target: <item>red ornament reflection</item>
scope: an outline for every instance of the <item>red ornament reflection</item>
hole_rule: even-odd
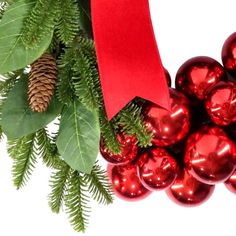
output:
[[[209,127],[204,127],[204,128],[190,136],[187,142],[187,145],[184,160],[186,167],[193,176],[200,181],[209,184],[213,184],[227,180],[233,172],[235,167],[234,163],[235,153],[235,146],[233,142],[227,137],[223,130],[217,127],[207,128]]]
[[[214,85],[218,82],[225,79],[225,75],[224,68],[215,60],[209,57],[202,56],[198,57],[195,57],[185,62],[180,68],[177,73],[176,78],[176,88],[181,91],[185,93],[188,97],[195,98],[202,100],[204,99],[207,91],[210,87]]]
[[[168,189],[167,188],[166,192],[169,198],[177,204],[183,206],[187,207],[191,207],[200,205],[209,199],[213,192],[215,187],[214,185],[209,185],[202,183],[197,180],[190,174],[189,174],[187,170],[184,170],[184,172],[179,174],[179,175],[172,186]]]
[[[233,83],[229,82],[221,82],[214,86],[208,94],[205,102],[205,106],[208,113],[212,120],[215,124],[223,126],[231,124],[232,122],[236,122],[236,87]]]
[[[168,146],[177,142],[184,138],[187,134],[189,130],[190,124],[190,119],[189,104],[185,96],[181,93],[173,89],[170,89],[170,111],[168,111],[154,104],[155,103],[148,102],[144,109],[144,113],[146,125],[149,129],[153,131],[154,135],[153,143],[157,146],[163,147]]]
[[[222,53],[222,59],[224,66],[229,73],[235,77],[236,77],[236,32],[229,36],[229,37],[225,42],[223,46]]]
[[[117,165],[130,163],[132,161],[136,158],[137,152],[138,150],[137,141],[135,137],[136,136],[128,136],[121,132],[120,131],[117,135],[117,138],[120,144],[121,150],[122,151],[118,154],[115,154],[109,151],[105,144],[104,140],[102,137],[100,144],[100,152],[103,158],[110,163],[113,164]]]
[[[225,183],[225,185],[229,191],[230,190],[232,193],[236,194],[236,171],[234,171],[232,175],[230,177]]]
[[[137,165],[139,177],[143,185],[148,189],[152,191],[155,190],[163,190],[169,187],[174,181],[177,176],[177,171],[178,169],[176,161],[172,158],[168,152],[163,149],[159,148],[150,148],[150,149],[141,154],[138,163],[138,167]]]
[[[137,173],[137,169],[136,165],[130,164],[122,166],[114,166],[109,164],[108,167],[108,175],[112,184],[115,194],[120,198],[124,200],[131,201],[135,201],[140,200],[148,196],[151,192],[142,185],[139,178]]]

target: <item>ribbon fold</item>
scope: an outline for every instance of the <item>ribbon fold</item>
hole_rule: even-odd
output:
[[[94,37],[103,94],[107,115],[109,120],[114,116],[129,102],[137,96],[151,101],[169,110],[169,92],[164,71],[158,49],[152,25],[148,0],[91,0],[91,5],[92,21]]]

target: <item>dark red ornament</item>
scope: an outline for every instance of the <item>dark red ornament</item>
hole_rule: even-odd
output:
[[[234,171],[232,175],[230,177],[225,183],[225,185],[229,191],[230,190],[232,193],[236,194],[236,171]]]
[[[186,170],[184,170],[182,174],[181,172],[174,183],[170,188],[166,190],[166,192],[169,198],[177,204],[182,206],[189,207],[197,206],[203,203],[209,199],[213,192],[215,187],[214,185],[209,185],[202,183],[197,180]]]
[[[219,82],[216,86],[215,85],[207,95],[205,102],[205,106],[208,113],[214,123],[218,125],[225,126],[230,124],[236,121],[236,85],[231,82]]]
[[[224,66],[229,73],[233,76],[236,77],[236,32],[229,36],[229,37],[225,42],[223,46],[222,53],[222,59]]]
[[[220,81],[225,79],[225,75],[224,68],[215,60],[209,57],[201,56],[199,57],[195,57],[185,62],[179,69],[176,76],[176,88],[181,91],[185,93],[188,97],[192,98],[196,98],[202,100],[204,99],[207,91],[210,87]]]
[[[124,200],[131,201],[135,201],[140,200],[148,196],[151,192],[142,185],[138,176],[137,170],[137,166],[132,164],[124,165],[120,166],[116,166],[108,164],[108,175],[112,184],[115,194],[119,197]]]
[[[164,68],[166,78],[168,86],[169,87],[171,87],[172,81],[171,82],[171,77],[167,69]]]
[[[190,118],[189,105],[188,101],[185,96],[181,93],[173,89],[170,89],[170,111],[164,109],[159,106],[154,104],[148,101],[143,113],[145,117],[146,125],[149,129],[153,131],[154,135],[153,143],[157,146],[163,147],[168,146],[177,142],[184,138],[187,134],[189,130],[190,124]]]
[[[233,172],[235,168],[235,146],[233,142],[227,137],[223,130],[217,127],[212,127],[210,128],[206,126],[199,131],[195,133],[190,136],[187,142],[186,150],[184,159],[185,165],[191,175],[200,181],[207,184],[215,184],[219,182],[223,182],[229,178]]]
[[[102,137],[100,144],[100,152],[104,159],[110,163],[113,164],[117,165],[130,163],[132,161],[136,158],[138,149],[137,142],[135,136],[128,136],[121,132],[120,131],[117,135],[117,138],[121,146],[121,153],[119,154],[114,154],[109,151],[106,146]]]
[[[173,183],[177,176],[178,167],[176,161],[172,158],[168,152],[163,149],[159,148],[150,148],[150,149],[143,152],[140,156],[137,167],[138,169],[138,174],[142,184],[148,189],[152,191],[155,190],[163,190],[167,188]]]

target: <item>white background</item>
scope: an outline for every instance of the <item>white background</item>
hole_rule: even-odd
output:
[[[193,236],[206,235],[235,235],[235,227],[236,195],[231,194],[223,185],[218,185],[215,192],[210,200],[202,206],[195,208],[183,208],[176,205],[168,199],[165,193],[154,193],[148,198],[141,202],[133,203],[125,202],[117,199],[113,205],[107,207],[94,204],[89,227],[84,236],[107,235],[115,236],[122,235],[189,235]],[[200,0],[196,1],[190,0],[150,0],[153,21],[158,43],[164,66],[168,69],[173,77],[181,64],[190,57],[201,55],[207,55],[220,60],[222,44],[227,37],[236,30],[236,0]],[[0,167],[0,235],[9,236],[15,235],[22,236],[40,236],[44,235],[71,236],[79,235],[73,231],[64,214],[56,215],[51,212],[47,205],[47,196],[49,192],[48,181],[50,173],[39,163],[29,184],[22,190],[16,191],[12,185],[11,178],[11,162],[5,151],[5,143],[1,144]]]

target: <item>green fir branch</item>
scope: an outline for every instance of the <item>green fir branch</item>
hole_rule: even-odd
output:
[[[58,22],[56,26],[56,32],[58,36],[58,37],[63,43],[67,45],[67,44],[71,43],[77,34],[79,30],[79,9],[76,0],[60,0],[60,5],[59,18]]]
[[[29,135],[28,135],[16,140],[10,141],[8,143],[8,151],[9,155],[13,158],[14,164],[13,162],[12,172],[14,185],[15,185],[17,189],[18,189],[24,186],[29,179],[29,178],[32,173],[36,163],[37,151],[36,142],[35,137],[36,139],[36,134],[34,133]]]
[[[140,107],[134,103],[132,103],[132,102],[125,107],[118,115],[118,120],[119,124],[122,129],[122,131],[128,134],[129,135],[136,135],[138,142],[139,146],[144,147],[151,146],[151,144],[153,137],[153,133],[146,128],[145,125],[144,119]]]
[[[63,162],[60,158],[55,142],[55,140],[51,137],[49,135],[46,129],[40,129],[36,134],[36,139],[38,150],[38,156],[42,158],[43,162],[47,167],[56,169],[60,169],[61,166]]]
[[[59,60],[58,59],[59,68],[58,77],[58,81],[56,87],[56,95],[58,99],[61,103],[69,106],[73,102],[74,96],[74,91],[72,81],[73,73],[72,68],[74,65],[74,56],[73,49],[71,48],[67,48],[61,56]]]
[[[107,172],[104,170],[96,163],[93,168],[92,172],[89,174],[85,174],[84,179],[84,180],[87,184],[89,192],[93,198],[95,200],[99,203],[101,204],[105,204],[107,205],[112,203],[113,201],[112,193],[111,190],[111,186],[109,183],[107,176]]]
[[[67,183],[69,176],[70,172],[70,168],[65,162],[58,170],[54,171],[51,177],[50,182],[51,192],[48,197],[49,201],[49,205],[52,211],[56,213],[59,213],[64,201],[67,189]]]
[[[73,82],[75,93],[77,97],[89,110],[98,109],[100,102],[101,102],[99,98],[100,98],[98,90],[96,86],[96,82],[97,78],[99,78],[97,70],[89,59],[82,51],[78,50],[77,59],[75,64],[73,68],[74,74],[73,78]]]
[[[117,138],[117,134],[115,124],[113,121],[108,121],[106,113],[104,108],[102,109],[100,109],[100,122],[101,134],[104,140],[104,142],[108,150],[115,154],[119,154],[120,152],[120,144]]]
[[[80,173],[76,171],[71,170],[70,177],[68,181],[68,186],[67,193],[65,197],[66,213],[67,211],[71,224],[76,231],[80,232],[84,232],[88,224],[88,219],[90,211],[90,209],[88,206],[89,201],[89,197],[87,196],[86,187],[82,177]]]
[[[52,33],[54,29],[59,16],[60,2],[60,0],[36,0],[36,3],[30,14],[27,19],[26,18],[25,24],[22,30],[22,41],[26,47],[31,48],[36,48],[41,40],[45,37],[46,37]]]

